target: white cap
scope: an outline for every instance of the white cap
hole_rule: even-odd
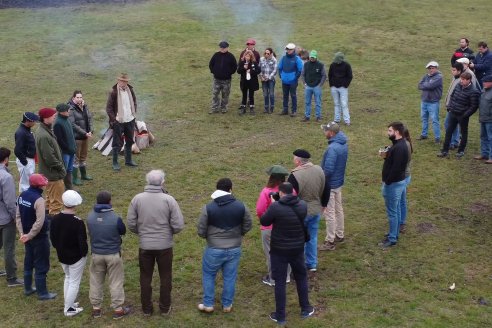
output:
[[[430,61],[426,66],[426,68],[433,67],[439,67],[439,64],[435,61]]]
[[[294,46],[296,45],[292,43],[288,43],[285,48],[287,50],[291,50],[295,49],[296,46]]]
[[[468,58],[462,57],[464,58],[461,58],[457,60],[456,61],[463,64],[469,64],[470,62]]]
[[[82,198],[80,195],[80,194],[73,190],[68,190],[63,193],[62,198],[63,204],[67,207],[74,207],[80,205],[82,202]]]

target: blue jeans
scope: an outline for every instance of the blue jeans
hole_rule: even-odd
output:
[[[269,108],[273,109],[274,108],[275,96],[274,92],[275,84],[275,80],[269,80],[267,81],[263,81],[262,84],[262,88],[264,99],[264,106],[265,110],[268,110]]]
[[[432,125],[435,139],[440,139],[440,129],[439,116],[439,112],[440,102],[421,102],[421,111],[422,129],[421,136],[428,137],[428,132],[429,116],[432,121]]]
[[[308,215],[304,220],[304,224],[309,232],[310,237],[310,241],[305,243],[305,256],[306,266],[308,269],[317,268],[317,243],[318,229],[320,218],[320,214],[312,215],[313,216]]]
[[[290,93],[292,104],[292,113],[296,113],[297,111],[297,97],[296,93],[297,85],[297,81],[289,85],[282,83],[283,99],[283,111],[284,113],[288,113],[288,109],[289,95]]]
[[[460,139],[460,131],[459,126],[457,126],[452,134],[451,139],[451,143],[449,144],[457,147],[459,145]],[[444,126],[445,130],[447,130],[449,123],[449,112],[447,112],[445,119]]]
[[[305,90],[305,116],[306,118],[310,118],[311,110],[311,102],[313,94],[314,94],[315,103],[316,115],[317,118],[321,118],[321,104],[322,90],[320,86],[312,87],[310,87],[306,85]]]
[[[74,162],[75,154],[71,155],[66,154],[62,154],[62,158],[64,163],[67,174],[72,172],[73,170],[73,166]]]
[[[402,195],[401,210],[401,214],[399,224],[406,224],[407,210],[407,188],[411,181],[411,177],[410,175],[404,180],[405,182],[405,187]]]
[[[24,272],[25,288],[32,287],[33,271],[35,269],[35,273],[34,277],[36,280],[41,279],[46,279],[46,276],[50,268],[50,247],[49,238],[47,233],[40,233],[33,239],[28,241],[25,245]]]
[[[389,224],[388,241],[396,243],[398,238],[399,232],[399,224],[401,220],[401,207],[402,199],[406,184],[405,180],[400,181],[392,183],[389,186],[383,183],[382,188],[382,194],[384,198]]]
[[[282,255],[271,252],[270,254],[272,270],[272,275],[275,282],[275,293],[276,313],[278,321],[285,321],[286,293],[286,288],[287,268],[290,263],[296,284],[299,304],[302,310],[308,310],[310,307],[308,296],[308,292],[307,273],[304,264],[304,257],[302,252],[291,255]]]
[[[481,131],[480,135],[481,143],[481,155],[487,158],[492,160],[492,122],[487,122],[489,123],[481,123]]]
[[[334,122],[340,122],[341,118],[341,114],[343,113],[343,119],[345,123],[350,123],[350,117],[348,105],[348,88],[340,87],[339,88],[332,86],[331,89],[331,93],[334,103]]]
[[[241,247],[225,249],[212,248],[208,247],[204,251],[202,263],[202,281],[204,294],[203,299],[203,304],[208,307],[214,306],[215,294],[215,279],[218,271],[222,269],[223,283],[223,290],[221,300],[223,307],[228,307],[232,305],[235,293],[235,287],[241,253]]]

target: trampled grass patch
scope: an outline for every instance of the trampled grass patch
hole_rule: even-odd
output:
[[[201,256],[205,243],[196,234],[196,223],[201,207],[209,200],[217,179],[226,175],[234,181],[234,193],[255,213],[256,198],[268,179],[263,170],[274,163],[292,167],[292,150],[303,147],[309,150],[318,164],[327,144],[317,123],[300,123],[300,119],[261,114],[262,92],[256,93],[257,115],[240,117],[235,111],[240,101],[239,78],[234,76],[229,112],[223,115],[209,115],[211,84],[208,62],[221,39],[227,39],[237,57],[247,37],[255,37],[260,50],[272,45],[279,58],[287,41],[318,51],[321,60],[328,66],[335,51],[343,51],[355,72],[349,95],[352,126],[342,128],[349,138],[349,160],[343,193],[346,218],[346,241],[333,252],[319,254],[319,270],[309,298],[319,310],[315,318],[300,321],[294,284],[288,286],[288,321],[290,327],[478,327],[491,325],[492,278],[490,249],[492,232],[490,186],[491,168],[470,159],[479,148],[479,127],[476,114],[471,120],[467,155],[461,160],[436,158],[439,147],[431,142],[416,142],[409,191],[409,228],[396,247],[384,252],[376,245],[388,228],[380,186],[382,161],[377,156],[378,147],[388,144],[386,124],[397,119],[407,123],[414,138],[420,134],[420,95],[416,87],[428,61],[437,60],[445,77],[445,91],[450,80],[449,61],[458,39],[465,34],[471,41],[473,50],[480,39],[492,43],[487,27],[489,2],[422,1],[234,1],[163,1],[159,0],[77,4],[47,8],[0,9],[0,104],[0,145],[14,148],[13,134],[23,112],[67,101],[74,89],[81,89],[95,119],[97,132],[106,130],[105,97],[119,72],[128,71],[136,91],[140,118],[145,120],[158,140],[155,146],[134,157],[140,167],[112,173],[110,159],[91,150],[88,170],[95,180],[78,188],[85,200],[78,213],[85,218],[99,190],[111,190],[115,210],[124,217],[131,198],[143,189],[145,172],[156,167],[166,170],[167,189],[179,202],[186,220],[186,229],[176,237],[174,251],[173,312],[168,320],[157,315],[147,319],[141,316],[139,295],[138,238],[130,233],[123,240],[126,279],[125,288],[127,302],[134,305],[135,313],[117,324],[110,318],[109,291],[105,290],[106,313],[98,320],[90,318],[88,269],[83,277],[79,300],[85,311],[75,318],[63,318],[63,274],[53,249],[48,284],[59,296],[55,301],[43,302],[24,297],[21,290],[0,285],[2,326],[75,327],[86,325],[136,327],[246,327],[273,326],[266,316],[274,309],[273,289],[260,283],[265,267],[257,218],[252,231],[245,237],[233,313],[204,315],[195,310],[201,299]],[[333,105],[328,86],[323,92],[323,119],[333,120]],[[18,275],[22,277],[23,247],[17,244]],[[281,84],[276,85],[276,113],[281,106]],[[303,91],[298,89],[299,113],[303,112]],[[320,223],[319,241],[324,239],[325,222]],[[481,305],[479,299],[486,299],[490,305]],[[447,288],[453,283],[457,286],[453,292]]]

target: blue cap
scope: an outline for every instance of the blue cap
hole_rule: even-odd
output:
[[[39,116],[34,113],[30,112],[25,112],[23,115],[23,122],[28,121],[32,122],[36,122],[39,121]]]

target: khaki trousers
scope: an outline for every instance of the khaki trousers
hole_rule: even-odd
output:
[[[326,222],[326,236],[325,240],[333,244],[336,235],[340,238],[344,238],[344,213],[342,205],[342,193],[341,191],[342,187],[340,187],[335,189],[331,189],[329,202],[324,213],[325,218]]]
[[[64,182],[62,179],[55,181],[49,181],[46,187],[46,207],[50,215],[54,215],[60,213],[63,208],[62,196],[65,190]]]
[[[76,140],[76,145],[77,147],[75,156],[74,167],[79,168],[77,167],[82,167],[86,166],[86,163],[88,151],[88,139],[83,139],[85,140]]]
[[[108,281],[111,298],[111,308],[116,309],[123,305],[125,300],[124,287],[124,270],[123,261],[119,253],[106,255],[92,254],[91,262],[89,272],[90,270],[90,286],[89,297],[93,308],[101,308],[103,300],[103,293],[105,277],[108,276]]]

